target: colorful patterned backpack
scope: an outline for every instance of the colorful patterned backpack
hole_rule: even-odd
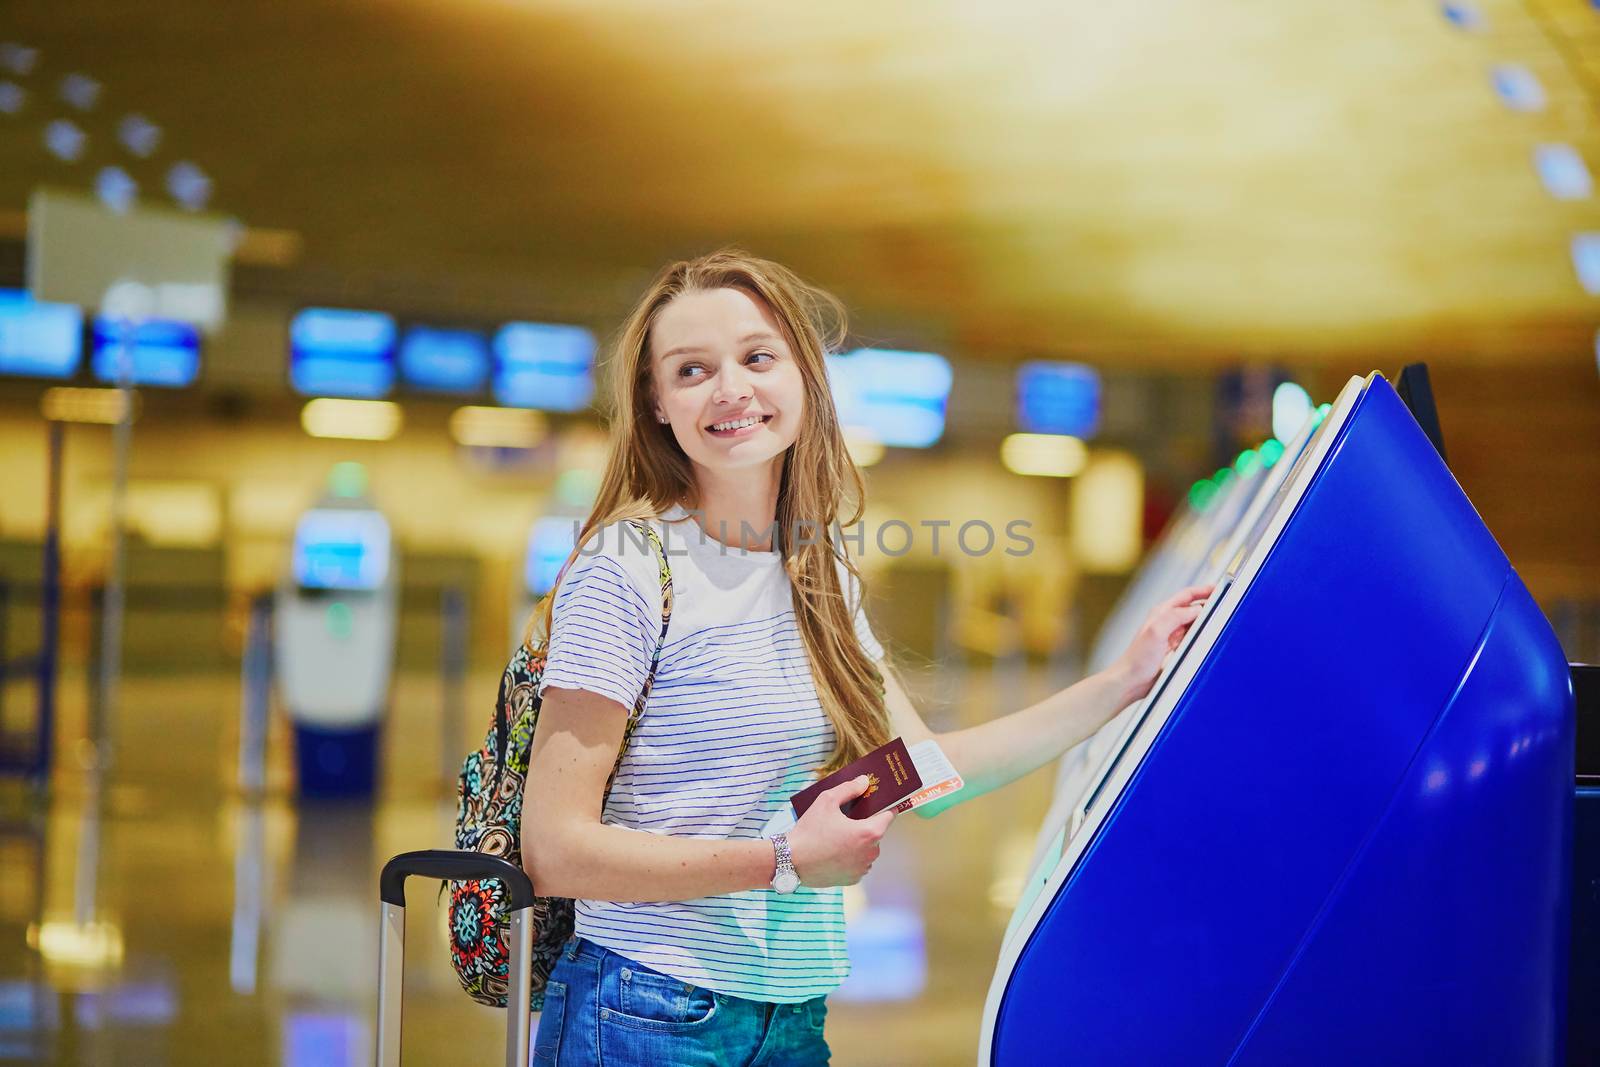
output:
[[[520,840],[524,786],[530,760],[531,745],[542,698],[535,695],[546,661],[547,641],[534,651],[520,644],[506,668],[501,681],[494,718],[481,749],[466,756],[459,779],[455,843],[458,849],[485,852],[521,865]],[[463,987],[474,1000],[490,1006],[506,1007],[511,933],[506,917],[505,887],[499,879],[449,882],[449,911],[452,964]],[[529,913],[533,928],[532,979],[532,1010],[540,1011],[550,970],[574,928],[573,900],[539,896]],[[662,597],[661,627],[647,679],[626,724],[623,743],[604,791],[608,795],[629,741],[644,711],[671,616],[672,586],[667,557],[656,531],[643,521],[629,520],[650,542],[656,553]]]

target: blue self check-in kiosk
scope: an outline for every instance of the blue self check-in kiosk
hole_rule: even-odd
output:
[[[1210,603],[1069,812],[1044,825],[1040,852],[1006,936],[985,1007],[980,1064],[1560,1064],[1566,1032],[1573,817],[1573,693],[1566,662],[1548,624],[1429,441],[1387,381],[1377,375],[1351,381],[1240,538]]]
[[[398,570],[388,521],[364,495],[331,492],[300,517],[295,531],[290,568],[277,589],[275,651],[280,692],[294,724],[300,792],[304,796],[370,798],[376,789],[379,729],[388,702],[396,639]]]

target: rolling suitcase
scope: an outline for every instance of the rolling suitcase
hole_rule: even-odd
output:
[[[507,912],[511,933],[508,997],[506,1067],[528,1067],[530,1046],[530,959],[532,939],[529,909],[534,899],[532,882],[521,868],[501,858],[471,851],[423,850],[397,855],[386,863],[380,876],[381,924],[377,1059],[378,1067],[400,1067],[405,910],[404,886],[407,878],[416,875],[438,880],[502,879],[507,891]]]

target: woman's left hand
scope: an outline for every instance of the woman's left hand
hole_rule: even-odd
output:
[[[1121,701],[1119,710],[1147,695],[1160,672],[1164,658],[1180,644],[1188,630],[1204,609],[1206,600],[1214,590],[1213,584],[1188,587],[1152,609],[1129,646],[1110,669],[1120,685]]]

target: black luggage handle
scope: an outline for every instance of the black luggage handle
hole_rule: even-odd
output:
[[[535,902],[532,881],[523,869],[503,858],[473,851],[451,850],[419,850],[396,855],[385,864],[380,875],[380,897],[384,903],[400,907],[405,907],[404,886],[407,878],[414,875],[440,880],[466,880],[499,879],[506,885],[508,912],[530,907]]]

